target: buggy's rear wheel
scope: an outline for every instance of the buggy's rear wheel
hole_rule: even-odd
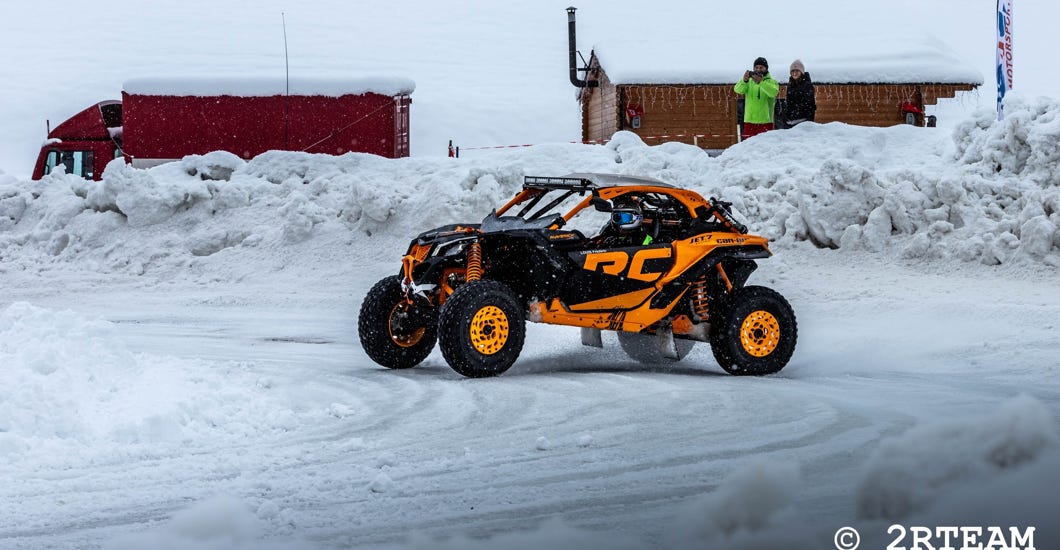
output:
[[[507,286],[496,281],[480,280],[466,283],[456,289],[443,305],[439,317],[439,340],[442,353],[451,368],[462,375],[474,378],[494,376],[505,372],[519,356],[525,338],[525,315],[520,302]]]
[[[797,326],[793,310],[786,300],[778,293],[766,287],[750,286],[733,290],[731,295],[724,299],[712,314],[710,336],[712,351],[720,366],[730,374],[739,375],[765,375],[777,372],[785,366],[793,353],[797,338]]]
[[[372,360],[385,367],[397,369],[416,366],[428,356],[437,341],[437,312],[434,307],[418,302],[408,303],[405,299],[399,275],[381,279],[369,292],[362,304],[358,324],[359,337],[363,348]]]

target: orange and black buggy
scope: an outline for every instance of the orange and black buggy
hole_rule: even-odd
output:
[[[759,259],[771,256],[766,238],[749,234],[732,215],[729,204],[649,178],[619,175],[578,173],[562,177],[526,177],[522,191],[478,224],[449,225],[422,233],[409,245],[399,274],[382,279],[368,292],[360,312],[358,331],[364,350],[376,363],[389,368],[411,368],[425,359],[437,341],[449,366],[466,377],[486,377],[501,374],[516,361],[524,342],[526,321],[581,327],[582,344],[602,347],[602,330],[616,331],[620,345],[629,356],[641,362],[675,361],[686,356],[695,342],[709,342],[716,360],[725,371],[743,376],[776,373],[788,363],[796,344],[797,328],[793,309],[779,293],[761,286],[744,286]]]

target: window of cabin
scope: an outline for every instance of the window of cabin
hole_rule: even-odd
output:
[[[75,174],[87,179],[92,179],[94,176],[94,156],[92,151],[62,151],[53,149],[47,154],[44,170],[45,175],[50,174],[57,165],[62,164],[67,174]]]

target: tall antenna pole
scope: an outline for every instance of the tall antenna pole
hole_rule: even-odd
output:
[[[285,14],[281,11],[281,17],[283,26],[283,30],[285,57],[285,78],[286,90],[284,108],[284,148],[289,150],[289,103],[290,93],[289,64],[286,31],[285,18]]]

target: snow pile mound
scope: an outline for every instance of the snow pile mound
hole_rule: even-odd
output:
[[[809,241],[820,247],[888,252],[910,259],[952,258],[992,265],[1019,262],[1060,266],[1060,145],[1059,102],[1043,97],[1035,102],[1010,101],[1005,121],[997,123],[995,113],[984,111],[958,127],[949,139],[937,130],[902,126],[887,128],[858,128],[837,123],[801,125],[787,132],[770,132],[729,149],[721,158],[716,186],[764,235],[782,242]]]
[[[988,264],[1024,263],[1060,266],[1060,102],[1047,98],[1027,101],[1014,94],[1006,106],[1006,120],[998,123],[994,111],[982,111],[951,133],[903,125],[887,128],[867,128],[838,123],[801,125],[791,130],[767,133],[732,147],[713,160],[694,147],[673,142],[650,148],[629,132],[618,132],[607,146],[617,154],[616,172],[651,176],[734,202],[734,210],[756,231],[784,245],[806,241],[823,248],[869,251],[917,260],[951,259]]]
[[[926,510],[936,497],[964,487],[981,485],[1008,471],[1022,469],[1058,447],[1055,422],[1048,408],[1029,396],[1020,396],[1002,404],[997,412],[989,416],[933,423],[913,428],[900,436],[883,441],[868,462],[867,471],[858,491],[858,512],[862,518],[898,519]]]
[[[378,250],[393,250],[395,261],[408,240],[420,232],[443,224],[477,222],[520,189],[525,175],[560,175],[581,170],[650,176],[733,202],[738,217],[782,247],[805,241],[824,248],[867,251],[918,260],[953,259],[987,264],[1026,263],[1060,267],[1060,102],[1011,100],[1003,123],[986,112],[959,126],[954,133],[916,127],[866,128],[837,123],[801,125],[791,130],[765,133],[712,158],[694,146],[677,143],[649,146],[629,132],[618,132],[607,146],[556,144],[484,153],[473,159],[421,158],[388,159],[357,153],[335,156],[273,151],[246,162],[220,151],[141,171],[114,160],[100,182],[88,182],[59,172],[39,182],[0,183],[0,270],[32,270],[65,265],[97,271],[233,279],[291,268],[346,271],[362,257],[377,257]]]
[[[1032,99],[1016,94],[1006,96],[1005,117],[999,123],[990,111],[984,111],[960,124],[954,134],[959,162],[970,167],[974,172],[986,178],[999,173],[1008,176],[1016,176],[1043,189],[1060,185],[1060,102],[1054,98],[1040,97]]]
[[[456,221],[476,222],[520,189],[525,175],[568,173],[577,169],[601,170],[613,166],[613,152],[601,147],[566,144],[537,147],[535,151],[492,156],[488,159],[456,162],[449,159],[385,159],[371,155],[351,153],[341,157],[272,151],[245,163],[222,152],[142,170],[114,161],[108,165],[102,182],[91,182],[57,172],[38,182],[0,186],[0,257],[6,270],[30,270],[69,264],[102,272],[153,273],[163,276],[179,272],[236,278],[252,273],[284,268],[293,263],[312,269],[331,269],[344,258],[351,262],[381,246],[402,248],[410,238],[427,229]]]
[[[110,322],[86,318],[70,311],[55,312],[20,301],[0,311],[0,384],[5,390],[0,402],[0,457],[38,461],[40,456],[50,456],[66,465],[74,453],[123,452],[136,448],[147,455],[164,455],[175,446],[185,446],[193,442],[238,439],[252,434],[279,433],[305,423],[329,419],[326,408],[306,409],[273,388],[259,384],[260,375],[247,365],[211,364],[131,353]]]
[[[112,394],[120,390],[136,370],[136,361],[106,322],[84,319],[71,312],[53,312],[22,302],[7,307],[0,316],[0,383],[5,389],[5,398],[0,403],[0,437],[5,439],[38,437],[49,438],[82,438],[91,428],[83,409],[104,404]]]

